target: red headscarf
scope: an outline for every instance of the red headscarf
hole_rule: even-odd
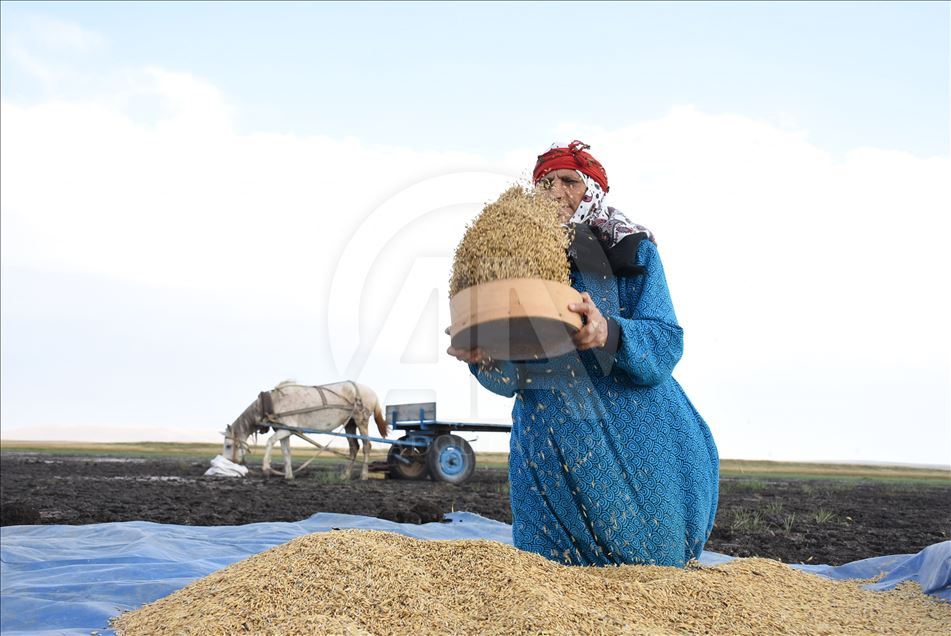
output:
[[[533,172],[533,181],[536,183],[552,170],[567,169],[577,170],[595,180],[606,194],[609,190],[607,176],[604,167],[590,154],[585,151],[591,147],[580,141],[574,140],[566,147],[555,147],[538,156],[536,165]]]

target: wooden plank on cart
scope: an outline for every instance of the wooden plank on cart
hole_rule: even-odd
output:
[[[512,424],[475,422],[449,422],[439,421],[434,423],[437,430],[451,430],[469,432],[487,432],[510,433],[512,428]]]
[[[393,405],[387,406],[387,413],[391,424],[404,422],[421,423],[428,423],[436,421],[436,402],[428,402],[426,403],[417,403]]]

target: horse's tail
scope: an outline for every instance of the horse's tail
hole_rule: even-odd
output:
[[[389,425],[378,402],[374,406],[374,417],[379,431],[382,437],[386,437],[388,432]]]

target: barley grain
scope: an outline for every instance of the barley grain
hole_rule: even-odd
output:
[[[423,541],[385,532],[349,530],[303,536],[209,575],[167,597],[119,617],[113,624],[118,634],[401,634],[516,634],[529,633],[574,634],[946,634],[951,623],[951,605],[924,596],[914,583],[886,593],[864,591],[858,582],[833,581],[795,570],[779,562],[760,559],[740,559],[715,567],[691,566],[685,569],[651,566],[588,568],[563,566],[536,555],[490,541]]]
[[[569,265],[566,252],[571,233],[558,220],[558,205],[542,192],[516,185],[503,192],[497,200],[487,205],[480,214],[467,228],[455,252],[450,283],[450,298],[463,289],[482,283],[515,278],[536,278],[569,284]]]

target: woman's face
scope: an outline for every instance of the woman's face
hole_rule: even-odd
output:
[[[580,204],[587,189],[585,183],[576,171],[571,169],[561,169],[550,172],[538,182],[538,186],[547,191],[552,199],[560,203],[559,218],[562,223],[567,223]]]

